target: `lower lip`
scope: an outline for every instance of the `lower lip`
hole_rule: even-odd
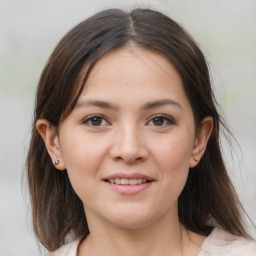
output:
[[[128,195],[134,195],[139,193],[145,190],[150,186],[151,186],[153,182],[149,182],[136,185],[122,185],[114,184],[107,182],[105,182],[109,187],[115,191],[121,193],[119,194]]]

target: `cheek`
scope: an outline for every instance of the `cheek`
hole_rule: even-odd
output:
[[[175,136],[163,142],[158,144],[155,148],[155,156],[156,162],[158,166],[157,167],[159,170],[159,176],[162,181],[164,185],[163,187],[169,195],[171,194],[177,196],[180,194],[186,182],[189,170],[189,166],[191,154],[192,144],[188,141],[192,141],[188,137],[183,134],[183,136]]]
[[[156,144],[154,148],[155,155],[158,160],[158,162],[167,168],[174,169],[178,168],[180,166],[189,167],[189,163],[191,155],[192,150],[192,146],[191,139],[184,135],[184,134],[181,136],[171,136],[168,140],[168,138],[161,142]]]
[[[89,138],[84,136],[80,133],[73,133],[73,136],[63,136],[64,140],[62,142],[61,146],[63,158],[71,184],[78,195],[79,196],[84,193],[88,194],[90,191],[90,186],[92,186],[93,182],[98,179],[98,171],[101,160],[104,154],[103,149],[99,144],[94,142]]]
[[[96,164],[101,157],[103,153],[103,148],[101,144],[100,146],[99,140],[94,140],[92,136],[85,134],[83,130],[77,129],[72,132],[67,134],[63,133],[61,147],[63,157],[66,165],[66,169],[70,171],[77,171],[86,172],[90,170],[93,171],[93,169],[97,168]],[[71,128],[67,130],[71,130]],[[91,167],[94,166],[94,168]]]

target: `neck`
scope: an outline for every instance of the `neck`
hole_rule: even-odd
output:
[[[168,255],[182,256],[182,249],[185,243],[184,239],[186,238],[185,234],[185,230],[179,222],[177,217],[174,219],[169,216],[165,216],[156,223],[138,228],[125,228],[107,224],[102,225],[102,220],[87,221],[94,224],[88,225],[91,231],[87,239],[83,241],[79,249],[79,256],[90,256],[101,255],[108,256],[116,255],[131,256],[129,255],[137,256],[145,255],[152,256],[159,255],[163,256]]]

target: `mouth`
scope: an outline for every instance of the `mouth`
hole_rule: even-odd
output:
[[[104,179],[104,181],[112,184],[121,185],[128,185],[132,186],[139,185],[147,183],[153,182],[153,180],[141,178],[134,178],[130,179],[126,178],[112,178],[110,179]]]
[[[122,195],[134,195],[138,194],[152,186],[151,186],[156,180],[151,177],[145,175],[141,173],[127,173],[121,172],[123,173],[116,173],[107,177],[104,178],[103,181],[112,190]]]

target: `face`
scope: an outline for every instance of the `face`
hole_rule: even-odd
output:
[[[143,49],[132,47],[114,51],[103,57],[94,68],[76,106],[69,116],[61,123],[58,136],[53,141],[58,146],[60,163],[58,168],[67,170],[72,186],[83,203],[88,220],[96,219],[109,224],[125,227],[142,227],[160,219],[164,216],[177,219],[178,214],[177,205],[178,198],[185,184],[190,167],[196,166],[195,157],[199,157],[202,152],[199,148],[202,143],[199,137],[195,137],[195,127],[192,109],[184,91],[181,78],[167,59],[158,53]],[[57,157],[50,153],[53,160]]]

